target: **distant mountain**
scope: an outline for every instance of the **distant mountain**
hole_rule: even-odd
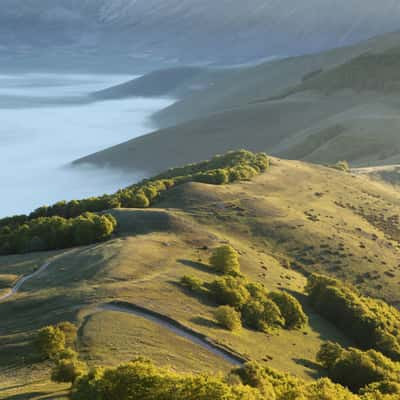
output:
[[[259,0],[238,1],[233,0],[7,0],[3,0],[0,12],[0,60],[3,66],[34,58],[37,65],[48,65],[50,60],[61,65],[69,60],[69,66],[80,63],[75,59],[77,52],[82,56],[81,63],[96,59],[104,59],[110,68],[140,68],[146,66],[153,69],[157,64],[208,63],[231,64],[268,57],[294,55],[320,51],[327,48],[346,45],[382,33],[400,29],[400,7],[397,0],[382,0],[377,8],[375,0],[306,0],[299,2],[288,0],[273,1]],[[91,62],[100,69],[105,68],[104,64]]]

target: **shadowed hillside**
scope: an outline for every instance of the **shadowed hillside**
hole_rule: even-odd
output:
[[[171,126],[83,158],[77,162],[116,167],[128,170],[147,170],[150,174],[183,163],[191,162],[236,148],[246,148],[292,159],[301,159],[328,165],[345,158],[353,166],[392,164],[400,162],[399,119],[400,104],[398,99],[400,54],[398,50],[398,34],[391,34],[373,39],[355,46],[331,51],[316,55],[291,58],[229,72],[217,79],[213,85],[201,91],[184,96],[182,100],[156,114],[154,118],[162,126]]]

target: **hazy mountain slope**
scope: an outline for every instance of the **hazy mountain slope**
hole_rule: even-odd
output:
[[[393,165],[389,165],[373,167],[356,168],[352,170],[354,173],[367,176],[372,179],[392,184],[398,186],[400,183],[400,166],[398,163]]]
[[[318,73],[330,70],[357,57],[366,53],[377,54],[384,53],[394,48],[396,52],[400,37],[400,33],[395,33],[377,37],[355,45],[336,49],[318,54],[291,58],[265,63],[252,67],[243,68],[235,75],[227,75],[225,79],[221,79],[214,85],[201,92],[187,96],[182,100],[159,112],[154,117],[155,121],[161,126],[173,125],[213,113],[244,105],[254,101],[267,99],[288,91],[292,87],[300,88],[307,85],[309,79]],[[330,75],[326,72],[324,76],[329,80]],[[391,53],[387,53],[389,59]],[[325,85],[321,81],[321,86]]]
[[[37,52],[47,56],[54,54],[53,60],[62,57],[64,62],[76,52],[103,59],[115,68],[119,66],[120,56],[125,55],[124,61],[133,67],[150,59],[153,64],[164,61],[175,62],[210,62],[229,63],[246,62],[252,59],[308,53],[348,44],[382,33],[397,30],[400,10],[396,0],[383,0],[378,10],[373,0],[329,0],[322,2],[318,0],[307,0],[294,5],[290,0],[280,1],[253,0],[245,2],[233,0],[221,0],[217,2],[209,0],[55,0],[3,0],[0,15],[0,45],[3,53],[14,54],[15,62],[29,56],[34,57]],[[12,63],[8,57],[2,57],[3,62]]]
[[[100,99],[104,100],[111,99],[117,99],[131,97],[152,97],[167,96],[179,98],[188,96],[190,93],[204,90],[212,85],[217,81],[225,76],[235,73],[236,69],[219,69],[203,67],[178,67],[174,68],[159,70],[151,72],[143,76],[116,86],[92,93],[92,96],[96,99]]]
[[[400,159],[399,119],[400,105],[399,97],[400,81],[400,53],[397,46],[393,47],[400,35],[394,33],[351,47],[332,51],[314,56],[297,57],[239,70],[218,80],[211,86],[203,91],[189,95],[181,101],[154,116],[159,123],[169,125],[182,120],[187,122],[141,137],[95,154],[78,161],[129,169],[157,171],[183,163],[199,160],[215,153],[243,147],[253,150],[259,150],[287,158],[302,159],[320,163],[333,163],[344,158],[355,166],[360,166],[398,163]],[[199,114],[203,116],[195,118]]]
[[[304,159],[324,164],[346,159],[353,165],[375,165],[399,162],[400,158],[400,138],[397,133],[400,127],[398,96],[383,96],[378,93],[362,93],[346,92],[326,96],[318,94],[302,93],[287,97],[282,100],[261,102],[251,105],[234,109],[165,129],[137,138],[78,160],[77,163],[90,163],[103,166],[109,166],[129,170],[155,172],[184,163],[192,162],[209,157],[216,152],[220,153],[239,148],[262,151],[272,154],[294,159]]]
[[[237,351],[279,369],[309,379],[319,374],[314,361],[319,346],[325,339],[347,344],[348,340],[330,324],[310,310],[302,293],[305,278],[301,270],[324,272],[353,283],[365,294],[382,297],[394,304],[398,304],[400,226],[395,216],[400,214],[399,196],[397,190],[362,177],[300,162],[273,159],[269,170],[252,181],[223,186],[189,183],[171,190],[155,208],[144,210],[124,209],[112,211],[120,224],[120,234],[111,241],[73,250],[57,260],[38,278],[30,282],[14,297],[0,304],[0,317],[3,322],[0,334],[0,388],[3,396],[15,396],[34,392],[53,393],[62,388],[48,385],[48,365],[35,361],[30,341],[36,329],[44,325],[67,319],[73,320],[80,326],[79,349],[82,357],[92,365],[98,364],[111,365],[142,355],[151,358],[159,364],[173,363],[177,370],[192,371],[225,371],[225,364],[187,341],[178,340],[163,329],[135,317],[123,316],[107,311],[93,314],[99,304],[115,300],[121,300],[141,305],[169,316]],[[250,279],[262,283],[270,290],[289,289],[301,300],[311,322],[303,331],[280,331],[278,335],[267,335],[246,329],[236,335],[215,326],[212,305],[187,294],[175,283],[186,274],[209,280],[216,277],[206,265],[212,248],[228,241],[240,251],[242,270]],[[0,274],[20,276],[30,271],[32,266],[46,260],[46,254],[0,257]]]
[[[336,97],[324,102],[318,97],[307,97],[290,98],[280,101],[255,104],[210,116],[165,129],[140,137],[78,160],[77,163],[89,163],[126,169],[146,171],[150,173],[159,172],[167,168],[207,158],[216,153],[221,153],[239,148],[254,149],[269,151],[276,146],[285,138],[333,114],[342,112],[352,105],[353,99],[349,98]]]

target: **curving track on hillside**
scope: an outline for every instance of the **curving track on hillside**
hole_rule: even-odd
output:
[[[134,304],[118,301],[100,305],[93,311],[89,314],[92,314],[103,311],[110,311],[124,313],[143,318],[157,324],[179,336],[180,336],[203,348],[227,362],[235,366],[241,366],[246,360],[235,352],[213,341],[204,335],[185,326],[173,319],[164,315]],[[16,295],[25,283],[40,276],[43,272],[49,268],[54,261],[69,253],[68,252],[52,258],[34,272],[21,278],[8,292],[0,297],[0,301],[8,299]]]

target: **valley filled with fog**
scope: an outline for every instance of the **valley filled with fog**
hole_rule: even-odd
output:
[[[53,203],[63,199],[67,200],[115,191],[119,188],[133,183],[145,175],[145,171],[138,171],[127,174],[117,171],[96,169],[88,166],[71,168],[68,163],[78,158],[148,132],[153,128],[148,117],[154,112],[170,104],[171,100],[161,99],[143,99],[139,98],[102,102],[93,102],[89,94],[94,91],[126,81],[133,77],[118,75],[92,75],[28,74],[21,75],[0,75],[0,177],[2,197],[0,217],[10,215],[29,212],[40,205]]]

